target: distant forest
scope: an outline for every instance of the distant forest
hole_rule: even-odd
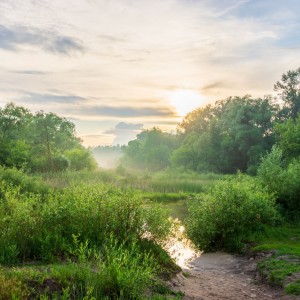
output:
[[[163,132],[158,128],[142,131],[135,140],[129,142],[128,146],[102,147],[95,147],[92,151],[97,160],[100,167],[117,167],[116,160],[126,167],[152,171],[158,171],[167,168],[177,168],[181,170],[191,170],[199,172],[234,173],[238,171],[255,174],[262,157],[276,145],[280,150],[286,163],[300,156],[300,68],[282,74],[281,80],[274,85],[274,89],[277,93],[277,97],[266,96],[261,98],[253,98],[248,95],[241,97],[231,97],[195,110],[186,115],[182,122],[178,126],[176,135]],[[0,108],[0,165],[21,168],[34,172],[92,169],[96,167],[96,163],[89,150],[84,148],[75,134],[75,125],[69,121],[52,113],[38,112],[34,114],[25,108],[9,103],[4,108]]]
[[[136,140],[129,142],[128,146],[124,148],[124,156],[121,162],[126,166],[136,167],[156,171],[171,167],[199,172],[235,173],[239,171],[255,174],[262,157],[271,151],[272,147],[276,145],[281,150],[286,163],[300,156],[300,68],[283,74],[281,80],[274,85],[274,89],[277,93],[277,97],[266,96],[261,98],[253,98],[247,95],[243,97],[230,97],[224,100],[218,101],[213,105],[207,105],[203,108],[199,108],[189,113],[178,126],[177,135],[162,132],[158,127],[139,133]]]

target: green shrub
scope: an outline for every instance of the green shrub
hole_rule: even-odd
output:
[[[90,170],[90,171],[95,169],[97,165],[95,160],[92,155],[88,150],[83,147],[79,147],[74,149],[68,150],[64,153],[70,164],[70,169],[73,170]]]
[[[190,201],[188,205],[189,215],[187,223],[188,234],[193,241],[203,250],[215,250],[220,249],[230,251],[240,251],[243,246],[243,242],[249,240],[250,236],[256,232],[263,230],[265,224],[274,224],[278,216],[274,206],[274,202],[273,197],[260,186],[255,179],[239,175],[238,177],[217,183],[210,193],[206,194],[201,194],[198,199]]]
[[[44,195],[48,193],[49,189],[49,187],[43,182],[41,178],[35,176],[31,176],[27,175],[24,171],[16,169],[17,168],[7,168],[0,166],[0,182],[2,182],[13,187],[19,188],[21,193],[36,193]],[[0,202],[1,200],[1,196],[3,197],[4,190],[3,189],[3,184],[2,186],[2,190],[0,190]]]
[[[3,197],[0,203],[0,244],[9,246],[14,245],[19,260],[38,259],[51,262],[55,256],[67,256],[70,248],[73,244],[73,236],[77,235],[79,243],[89,240],[91,246],[100,246],[112,233],[120,242],[140,239],[146,235],[155,240],[163,239],[168,232],[170,224],[168,213],[158,206],[152,205],[148,206],[130,190],[123,190],[107,185],[80,185],[67,188],[62,191],[51,191],[44,200],[39,194],[22,194],[20,189],[0,182],[0,191],[3,191]],[[0,263],[11,263],[13,259],[7,255],[8,250],[0,250]]]
[[[53,158],[53,167],[54,171],[59,172],[64,171],[69,167],[70,163],[68,159],[63,155],[58,155]]]
[[[279,204],[286,210],[296,215],[299,214],[300,208],[300,159],[295,159],[291,160],[287,166],[284,166],[284,162],[281,150],[277,147],[273,147],[272,151],[262,159],[262,163],[258,169],[258,175],[263,185],[271,192],[275,194],[278,205]]]

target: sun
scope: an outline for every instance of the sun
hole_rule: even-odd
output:
[[[175,108],[177,113],[179,117],[183,117],[188,113],[201,106],[204,102],[204,97],[199,94],[198,92],[191,90],[183,89],[179,89],[181,90],[176,90],[168,93],[167,97],[171,105]]]

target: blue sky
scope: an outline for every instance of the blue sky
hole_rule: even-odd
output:
[[[142,129],[158,126],[167,131],[174,131],[177,124],[188,110],[231,96],[250,94],[260,96],[273,93],[273,86],[283,73],[300,66],[300,2],[295,0],[163,0],[75,0],[71,1],[47,0],[2,0],[0,4],[0,107],[11,101],[35,111],[39,110],[50,111],[65,116],[75,123],[78,135],[83,139],[86,145],[125,143]]]

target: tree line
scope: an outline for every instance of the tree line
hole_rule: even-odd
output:
[[[231,97],[195,110],[187,114],[183,120],[178,126],[177,135],[162,132],[158,127],[144,131],[137,136],[136,140],[130,142],[124,150],[123,165],[134,166],[155,171],[171,167],[202,172],[234,173],[240,171],[255,174],[262,157],[271,150],[275,143],[283,152],[283,156],[287,161],[300,156],[300,68],[281,75],[281,80],[274,85],[274,90],[278,93],[277,97],[268,96],[256,98],[247,95],[243,97]]]
[[[53,113],[47,113],[40,111],[36,113],[32,113],[27,109],[21,106],[18,106],[13,103],[8,103],[4,108],[0,108],[0,165],[8,167],[27,168],[25,169],[34,172],[57,171],[62,171],[68,169],[74,170],[87,169],[93,169],[96,165],[91,153],[81,145],[80,139],[76,137],[75,129],[75,125],[65,118],[60,117]]]

